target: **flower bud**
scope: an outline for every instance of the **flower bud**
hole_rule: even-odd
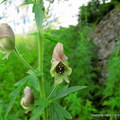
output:
[[[34,103],[34,95],[32,91],[29,87],[25,87],[24,92],[24,96],[21,101],[21,105],[24,109],[29,110]]]
[[[53,55],[52,60],[58,61],[67,60],[68,58],[64,53],[63,44],[59,42],[60,43],[57,43],[53,51]]]
[[[72,70],[69,66],[67,61],[68,59],[68,57],[64,54],[64,50],[63,45],[62,43],[57,43],[53,51],[52,61],[51,59],[52,66],[50,71],[52,78],[53,76],[55,80],[55,84],[57,85],[62,83],[64,79],[67,83],[69,83],[68,76],[69,75],[71,74]]]
[[[0,24],[0,52],[1,52],[6,55],[4,56],[3,60],[5,57],[7,59],[9,55],[15,47],[15,37],[14,33],[12,29],[8,24],[4,23]]]

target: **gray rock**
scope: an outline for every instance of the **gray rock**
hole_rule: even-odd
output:
[[[94,43],[97,47],[98,48],[97,55],[98,59],[95,66],[100,67],[101,71],[99,71],[100,73],[99,82],[102,82],[105,78],[107,74],[106,70],[106,66],[108,59],[112,52],[114,48],[117,41],[118,40],[120,39],[119,37],[120,25],[120,9],[115,9],[111,11],[110,11],[100,22],[95,30],[92,34],[92,39]]]

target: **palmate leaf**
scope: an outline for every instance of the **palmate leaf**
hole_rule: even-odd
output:
[[[59,120],[72,119],[72,117],[70,113],[56,102],[52,102],[54,103],[51,103],[50,108],[50,120]]]
[[[39,105],[35,110],[34,108],[33,114],[30,120],[37,120],[37,119],[41,114],[42,112],[49,103],[47,100],[40,100]]]
[[[38,29],[40,29],[42,26],[44,15],[44,10],[43,12],[44,7],[41,3],[37,3],[33,5],[33,7],[32,11],[35,15],[35,19],[36,23]]]
[[[39,81],[38,77],[34,75],[30,75],[29,83],[30,81],[30,83],[34,88],[35,89],[38,91],[40,91]]]
[[[53,97],[52,99],[57,100],[55,99],[59,99],[68,95],[73,92],[75,92],[82,89],[86,88],[88,86],[76,86],[70,87],[66,86],[57,92],[56,93]]]
[[[38,71],[35,73],[34,72],[30,70],[31,71],[26,72],[29,74],[29,82],[33,87],[35,89],[38,91],[40,91],[39,81],[38,76],[41,76],[42,74],[42,73]]]
[[[23,86],[20,86],[20,87],[16,89],[16,90],[12,92],[10,98],[11,96],[10,101],[10,102],[8,106],[6,111],[5,118],[5,120],[8,114],[11,109],[11,108],[15,101],[18,95],[22,89]]]
[[[35,73],[30,70],[31,71],[26,72],[30,75],[28,75],[16,83],[15,82],[15,86],[17,86],[22,85],[22,86],[29,82],[33,87],[35,89],[38,91],[40,90],[39,81],[38,77],[42,75],[44,73],[42,73],[38,71],[35,72],[37,73]]]

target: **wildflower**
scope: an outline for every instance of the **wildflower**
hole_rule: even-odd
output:
[[[34,96],[32,91],[29,87],[25,87],[24,92],[24,96],[21,101],[21,105],[24,109],[29,110],[34,103]]]
[[[0,24],[0,52],[6,55],[4,57],[3,59],[7,58],[5,59],[7,59],[10,54],[15,47],[15,37],[14,33],[12,29],[8,24],[4,23]]]
[[[68,59],[68,57],[64,54],[64,50],[63,45],[62,43],[57,43],[57,44],[54,49],[53,52],[52,61],[51,59],[52,66],[50,71],[52,78],[53,76],[55,80],[55,84],[57,85],[63,82],[64,79],[68,84],[69,82],[68,75],[70,75],[72,71],[72,70],[69,66],[67,61]]]

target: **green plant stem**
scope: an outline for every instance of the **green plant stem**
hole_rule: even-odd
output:
[[[47,98],[48,101],[50,98],[54,93],[57,88],[57,86],[56,84]]]
[[[14,48],[14,51],[16,55],[21,61],[24,65],[35,73],[36,72],[28,63],[25,59],[21,56],[16,48]]]
[[[52,90],[48,97],[47,96],[47,100],[49,100],[56,90],[57,89],[57,85],[55,85]],[[47,118],[48,116],[48,108],[46,112],[47,114]]]
[[[40,30],[39,29],[38,36],[39,36],[38,39],[38,66],[39,70],[43,72],[43,42]],[[40,78],[39,76],[40,81],[40,85],[41,89],[40,96],[44,99],[45,98],[44,87],[44,81],[43,74]]]
[[[39,70],[43,72],[43,40],[41,35],[41,31],[39,29],[38,32],[38,37],[39,35],[38,40],[38,64]],[[44,84],[44,79],[43,74],[40,78],[39,76],[40,82],[39,81],[40,85],[40,95],[42,99],[45,99],[45,95]],[[46,110],[44,110],[44,117],[43,115],[44,118],[42,119],[47,120],[47,116],[46,113],[47,115]]]

